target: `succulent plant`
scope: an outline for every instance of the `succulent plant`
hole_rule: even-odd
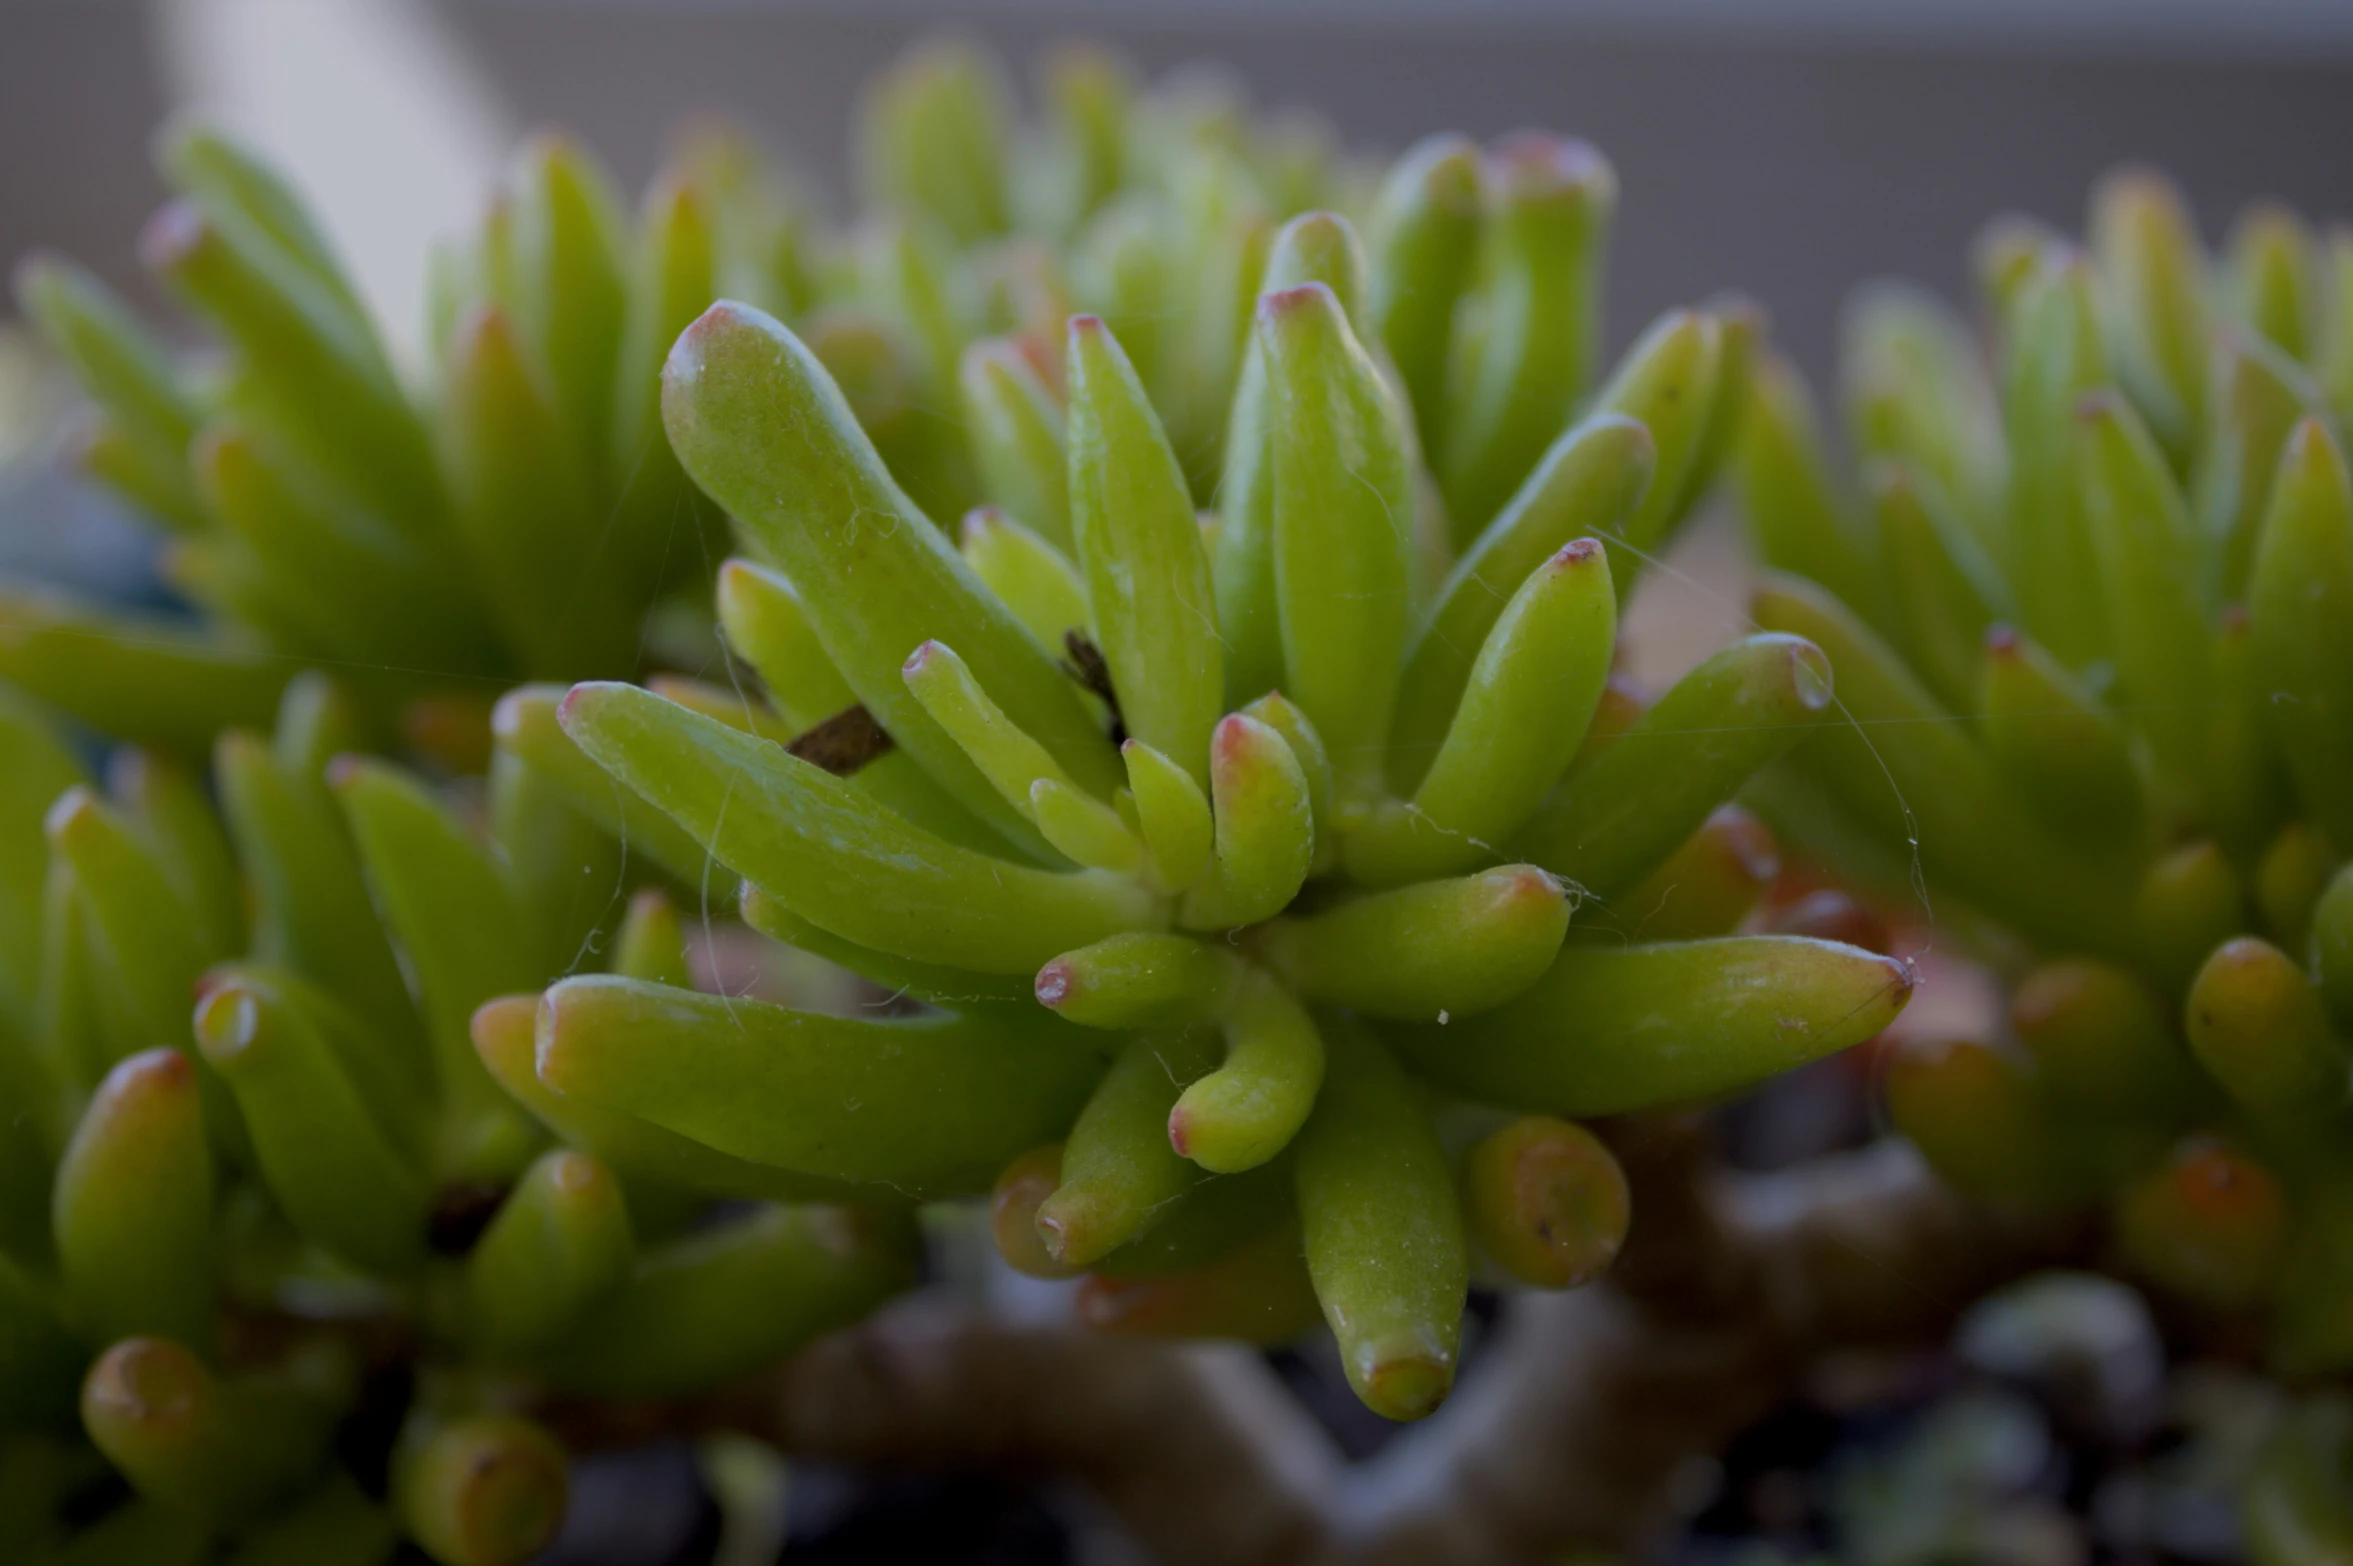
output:
[[[357,731],[354,704],[308,675],[292,684],[275,737],[230,730],[216,748],[217,815],[195,773],[162,753],[118,749],[100,791],[38,713],[11,695],[0,709],[7,787],[0,885],[0,1092],[11,1107],[0,1145],[0,1455],[22,1482],[0,1524],[9,1558],[198,1560],[223,1541],[263,1558],[381,1560],[403,1532],[446,1563],[517,1562],[544,1545],[563,1515],[567,1459],[533,1411],[549,1396],[675,1396],[726,1380],[861,1312],[913,1278],[916,1253],[906,1205],[866,1190],[849,1206],[775,1205],[817,1188],[712,1159],[661,1182],[562,1145],[496,1084],[517,1042],[501,993],[532,990],[594,948],[623,871],[614,847],[512,769],[492,780],[478,822],[390,763],[337,754]],[[640,893],[610,940],[621,970],[686,982],[677,913],[659,893]],[[75,1431],[138,1497],[77,1533],[67,1526],[103,1469]],[[746,1204],[706,1218],[714,1197]]]
[[[2325,259],[2298,219],[2273,206],[2250,209],[2220,260],[2205,255],[2179,195],[2152,171],[2113,173],[2093,191],[2085,248],[2018,219],[1989,228],[1977,251],[1991,361],[1956,314],[1921,293],[1887,287],[1860,297],[1846,321],[1845,397],[1868,500],[1854,508],[1832,486],[1803,387],[1785,363],[1761,365],[1738,460],[1745,511],[1771,576],[1756,600],[1761,624],[1813,638],[1834,660],[1851,726],[1823,731],[1759,792],[1773,819],[1841,865],[1900,879],[1914,865],[1935,913],[2013,969],[2009,1037],[1930,1044],[1896,1060],[1888,1084],[1895,1121],[1961,1187],[2002,1202],[2114,1201],[2120,1242],[2141,1272],[2218,1312],[2269,1308],[2275,1357],[2303,1370],[2352,1365],[2353,1232],[2345,1221],[2353,879],[2339,867],[2353,831],[2353,499],[2342,442],[2353,337],[2344,291],[2353,241],[2332,237]]]
[[[96,403],[72,442],[79,465],[164,531],[166,575],[212,622],[206,631],[124,619],[23,589],[0,600],[0,673],[106,732],[199,752],[221,726],[265,721],[290,673],[327,666],[368,699],[378,744],[401,740],[477,765],[485,690],[515,679],[622,675],[703,657],[708,583],[725,538],[661,439],[655,372],[677,332],[716,297],[745,298],[801,324],[908,485],[931,502],[969,504],[976,462],[1003,468],[1038,418],[1036,374],[998,334],[1055,329],[1075,298],[1164,331],[1170,393],[1222,411],[1247,290],[1275,221],[1323,192],[1326,157],[1312,133],[1255,128],[1233,96],[1201,83],[1143,97],[1109,57],[1067,50],[1049,71],[1049,123],[1019,144],[994,63],[964,45],[919,48],[871,96],[863,136],[875,207],[853,228],[825,231],[755,141],[719,121],[692,128],[630,219],[604,171],[573,141],[546,134],[527,144],[475,232],[436,251],[422,367],[400,363],[302,200],[263,161],[202,127],[165,135],[158,163],[178,194],[148,225],[141,253],[161,281],[218,335],[217,355],[177,356],[93,276],[65,260],[36,256],[18,272],[19,301]],[[1186,329],[1223,309],[1236,333]]]
[[[1555,1287],[1597,1271],[1625,1225],[1624,1187],[1601,1145],[1567,1120],[1710,1097],[1873,1035],[1902,1007],[1910,974],[1893,960],[1820,940],[1729,935],[1760,887],[1709,897],[1711,811],[1828,710],[1829,668],[1806,641],[1767,634],[1720,653],[1646,710],[1609,684],[1619,596],[1708,480],[1749,320],[1681,311],[1654,328],[1589,399],[1581,347],[1515,333],[1482,339],[1440,451],[1475,442],[1462,494],[1500,497],[1454,537],[1416,477],[1421,458],[1375,299],[1433,300],[1412,280],[1447,181],[1496,186],[1485,246],[1589,235],[1590,155],[1525,138],[1482,160],[1465,145],[1422,149],[1391,174],[1370,263],[1344,219],[1303,214],[1272,243],[1228,426],[1216,516],[1199,517],[1177,452],[1114,328],[1092,315],[1069,321],[1059,398],[1034,460],[1061,462],[1068,546],[998,509],[966,518],[961,551],[896,481],[811,347],[752,306],[723,301],[683,334],[663,374],[671,445],[753,554],[721,571],[718,614],[730,646],[766,688],[590,683],[508,697],[499,742],[693,884],[734,888],[747,923],[924,1004],[928,1016],[887,1056],[796,1012],[602,976],[564,980],[542,1000],[535,1067],[541,1087],[754,1164],[941,1195],[994,1187],[999,1247],[1018,1267],[1092,1274],[1081,1311],[1108,1322],[1282,1338],[1322,1311],[1360,1397],[1393,1419],[1427,1414],[1449,1390],[1471,1261],[1464,1212],[1496,1264]],[[1485,312],[1531,318],[1508,264],[1489,259]],[[1605,912],[1586,937],[1569,930],[1580,903]],[[1709,939],[1647,941],[1650,920]],[[1533,463],[1501,485],[1485,465]]]
[[[1202,500],[1207,500],[1256,282],[1277,224],[1304,209],[1354,206],[1352,182],[1319,121],[1294,113],[1254,121],[1237,86],[1211,71],[1180,73],[1146,93],[1115,56],[1073,45],[1048,55],[1039,84],[1043,123],[1023,133],[1001,70],[969,44],[944,38],[919,44],[874,87],[861,112],[859,156],[866,207],[840,258],[836,308],[797,328],[839,380],[900,481],[920,503],[951,517],[972,506],[982,479],[998,495],[1026,478],[1020,455],[1041,415],[1039,381],[1059,391],[1062,321],[1078,310],[1100,314],[1122,333]],[[955,407],[968,433],[966,451],[941,451],[940,409]],[[904,368],[878,379],[876,339],[895,340]],[[1063,507],[1049,494],[1032,510],[1032,526],[1054,533]],[[891,382],[907,390],[895,398],[875,395]]]
[[[167,531],[166,575],[215,622],[210,635],[112,623],[75,607],[12,594],[2,672],[108,732],[198,751],[221,726],[265,720],[289,674],[307,664],[330,666],[384,710],[421,696],[483,704],[483,682],[588,669],[635,672],[647,610],[679,582],[708,579],[698,513],[654,426],[650,364],[727,276],[742,283],[764,234],[721,234],[706,178],[684,165],[658,181],[636,226],[623,222],[603,174],[575,147],[552,136],[531,144],[479,234],[439,274],[430,395],[414,395],[347,277],[299,200],[268,168],[221,137],[196,129],[166,138],[160,161],[181,195],[154,217],[141,241],[144,259],[225,344],[218,362],[180,362],[92,277],[63,260],[33,259],[19,271],[20,300],[97,402],[78,442],[82,464]]]
[[[739,137],[703,136],[658,180],[632,233],[586,157],[548,138],[438,275],[425,395],[412,391],[295,198],[248,155],[201,131],[166,143],[179,201],[150,230],[149,255],[228,344],[220,365],[179,361],[82,273],[43,261],[22,274],[25,302],[99,403],[81,451],[90,469],[173,532],[173,571],[210,626],[139,626],[17,593],[0,606],[0,674],[123,748],[99,791],[33,704],[0,705],[0,1096],[0,1339],[0,1539],[95,1558],[383,1558],[397,1533],[449,1563],[523,1559],[561,1516],[564,1412],[725,1383],[914,1280],[916,1204],[985,1195],[1007,1261],[1080,1284],[1081,1316],[1122,1330],[1280,1340],[1324,1320],[1368,1406],[1412,1419],[1446,1397],[1472,1269],[1534,1287],[1574,1287],[1607,1268],[1630,1221],[1628,1181],[1584,1119],[1709,1098],[1872,1036],[1904,1005],[1907,966],[1834,941],[1740,933],[1772,858],[1729,797],[1834,711],[1829,661],[1799,635],[1749,637],[1648,702],[1612,672],[1621,604],[1730,450],[1762,321],[1739,300],[1668,313],[1597,383],[1599,289],[1614,177],[1592,148],[1543,135],[1420,143],[1361,198],[1311,129],[1256,123],[1199,81],[1141,94],[1099,56],[1067,55],[1051,74],[1047,130],[1022,139],[987,60],[952,46],[918,51],[871,98],[862,146],[873,211],[855,229],[816,231]],[[726,917],[860,979],[856,1005],[703,991],[688,982],[678,909]],[[435,780],[359,754],[400,743],[434,758]],[[139,1499],[89,1522],[110,1469]],[[714,568],[723,519],[746,554]]]

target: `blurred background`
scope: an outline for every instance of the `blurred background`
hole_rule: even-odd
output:
[[[2122,158],[2164,163],[2215,233],[2249,197],[2275,194],[2316,215],[2353,210],[2353,7],[2335,0],[1255,0],[13,0],[0,7],[0,253],[59,246],[138,286],[131,239],[160,194],[145,149],[159,115],[190,100],[224,114],[313,181],[329,170],[374,171],[381,179],[335,213],[371,281],[399,274],[399,258],[364,253],[370,232],[415,234],[415,215],[470,210],[513,128],[555,121],[584,137],[632,188],[652,171],[663,137],[687,111],[718,106],[765,128],[819,187],[841,191],[856,86],[921,30],[952,21],[1021,61],[1041,42],[1078,31],[1119,45],[1149,74],[1203,58],[1228,64],[1258,101],[1318,111],[1354,146],[1390,151],[1431,127],[1483,136],[1535,124],[1593,139],[1618,166],[1623,193],[1609,295],[1618,342],[1663,307],[1736,283],[1771,304],[1779,336],[1820,369],[1841,295],[1858,277],[1895,272],[1958,290],[1967,240],[1989,213],[2014,208],[2074,225],[2089,178]]]
[[[989,41],[1018,66],[1053,38],[1079,33],[1118,45],[1149,76],[1192,62],[1220,61],[1258,102],[1318,113],[1353,148],[1382,153],[1438,127],[1487,136],[1534,124],[1594,140],[1618,167],[1622,194],[1610,264],[1610,354],[1661,309],[1737,285],[1770,307],[1776,335],[1818,381],[1826,379],[1840,301],[1858,280],[1897,273],[1960,295],[1969,239],[1990,214],[2017,209],[2074,228],[2090,178],[2127,158],[2161,162],[2179,179],[2212,238],[2251,197],[2275,195],[2324,220],[2353,211],[2353,4],[2329,0],[1467,0],[9,0],[0,6],[0,257],[43,246],[74,254],[144,302],[161,306],[135,259],[135,235],[161,195],[146,149],[158,119],[191,108],[224,123],[283,163],[310,196],[395,331],[420,323],[426,238],[468,221],[522,129],[553,122],[584,138],[630,189],[651,173],[667,135],[693,111],[725,109],[766,130],[814,188],[840,198],[847,179],[849,114],[859,84],[917,34],[947,22]],[[16,464],[38,505],[0,503],[0,567],[120,591],[137,589],[109,521]],[[1737,623],[1737,582],[1718,527],[1688,533],[1682,564],[1707,590],[1661,575],[1643,612],[1645,672],[1672,673]],[[63,509],[86,525],[29,534],[5,519]],[[0,363],[0,398],[36,396]]]

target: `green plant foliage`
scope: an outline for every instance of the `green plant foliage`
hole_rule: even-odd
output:
[[[441,256],[422,366],[397,365],[299,201],[251,157],[201,130],[172,137],[147,259],[217,336],[218,352],[183,360],[69,264],[30,263],[21,297],[93,397],[85,465],[156,522],[203,625],[138,626],[12,590],[1,615],[0,712],[0,1404],[10,1558],[382,1562],[406,1542],[453,1566],[524,1560],[558,1525],[567,1481],[552,1409],[691,1395],[743,1375],[915,1281],[917,1203],[985,1195],[1008,1262],[1079,1283],[1079,1318],[1109,1330],[1281,1340],[1326,1323],[1367,1405],[1400,1420],[1430,1413],[1452,1386],[1474,1251],[1530,1287],[1574,1287],[1606,1270],[1630,1222],[1624,1174],[1579,1117],[1707,1099],[1871,1037],[1905,1004],[1905,966],[1832,941],[1739,935],[1771,846],[1726,799],[1832,713],[1831,661],[1799,634],[1761,634],[1716,655],[1647,709],[1610,676],[1627,592],[1712,484],[1744,402],[1761,320],[1737,300],[1667,314],[1600,375],[1597,302],[1615,178],[1593,148],[1547,136],[1428,140],[1375,180],[1200,78],[1143,91],[1102,55],[1056,56],[1039,128],[1019,130],[995,65],[961,45],[922,46],[878,85],[860,127],[868,208],[854,227],[820,228],[740,135],[690,137],[631,218],[581,150],[534,141],[476,230]],[[718,943],[757,931],[768,995],[696,990],[681,909]],[[108,1468],[137,1496],[91,1526],[65,1524]],[[387,1363],[414,1381],[394,1439],[369,1397]],[[120,745],[95,781],[54,715]]]
[[[1585,347],[1488,370],[1474,470],[1494,515],[1452,525],[1391,347],[1369,312],[1392,266],[1419,265],[1415,226],[1397,218],[1361,244],[1345,218],[1314,212],[1273,234],[1238,354],[1214,513],[1201,515],[1179,437],[1117,322],[1074,315],[1057,366],[1030,386],[1058,433],[1059,484],[1022,468],[955,537],[915,499],[812,342],[750,304],[721,302],[681,335],[664,373],[664,419],[684,468],[732,517],[749,556],[720,575],[735,691],[594,682],[509,698],[502,746],[694,884],[734,882],[748,923],[931,1008],[888,1059],[793,1014],[616,979],[569,979],[546,992],[536,1086],[659,1129],[677,1145],[806,1179],[873,1181],[936,1195],[996,1188],[995,1234],[1013,1265],[1053,1276],[1088,1271],[1081,1313],[1126,1329],[1272,1335],[1317,1300],[1360,1397],[1393,1419],[1428,1414],[1451,1387],[1471,1258],[1465,1204],[1528,1281],[1560,1287],[1600,1271],[1624,1230],[1624,1186],[1600,1144],[1564,1120],[1722,1095],[1878,1033],[1910,993],[1902,964],[1829,941],[1730,935],[1758,890],[1739,870],[1662,945],[1626,918],[1616,939],[1563,948],[1578,907],[1610,910],[1697,837],[1729,793],[1829,714],[1829,665],[1798,636],[1758,636],[1702,666],[1643,719],[1603,702],[1624,584],[1706,488],[1754,326],[1745,312],[1674,312],[1593,392]],[[1520,139],[1494,152],[1421,150],[1391,171],[1381,211],[1422,211],[1431,179],[1471,180],[1473,248],[1522,245],[1534,191],[1574,207],[1607,181],[1589,152]],[[1536,309],[1514,293],[1595,263],[1591,228],[1568,224],[1534,282],[1507,258],[1450,273],[1463,320]],[[1535,1116],[1467,1191],[1429,1106],[1453,1096]]]
[[[1211,476],[1253,281],[1278,221],[1337,192],[1337,159],[1305,122],[1261,128],[1233,95],[1196,82],[1144,93],[1112,58],[1073,48],[1050,61],[1038,134],[1017,136],[996,63],[959,44],[919,47],[872,94],[861,136],[870,205],[855,227],[828,228],[752,139],[719,121],[692,128],[631,212],[589,152],[556,134],[527,143],[474,230],[435,252],[422,364],[401,363],[302,201],[272,169],[202,127],[166,134],[157,161],[176,198],[148,226],[142,258],[214,339],[218,351],[181,356],[85,270],[56,257],[30,257],[17,272],[19,303],[93,399],[72,447],[81,466],[164,534],[166,574],[209,623],[140,622],[17,587],[0,594],[0,674],[108,733],[199,754],[219,728],[265,722],[281,685],[304,665],[331,667],[369,702],[372,745],[406,744],[478,766],[480,717],[502,681],[617,676],[708,656],[707,584],[725,548],[724,521],[684,477],[660,429],[657,371],[676,334],[717,297],[744,299],[796,324],[830,368],[902,483],[945,516],[969,507],[983,472],[1048,538],[1069,543],[1060,489],[1060,357],[1040,354],[1073,309],[1150,323],[1167,348],[1150,376],[1163,406],[1195,409],[1178,443],[1193,471]]]
[[[1755,606],[1764,626],[1811,636],[1831,657],[1853,726],[1807,741],[1756,792],[1766,811],[1834,864],[1915,864],[1934,909],[1991,916],[2041,962],[2014,984],[2010,1038],[1926,1048],[1897,1063],[1888,1087],[1896,1121],[1960,1187],[2002,1202],[2115,1202],[2124,1250],[2142,1273],[2211,1309],[2267,1312],[2274,1355],[2303,1370],[2353,1366],[2340,1192],[2353,1146],[2353,1018],[2340,993],[2353,963],[2353,882],[2340,867],[2353,833],[2353,501],[2344,452],[2353,333],[2345,289],[2353,242],[2315,237],[2279,208],[2251,211],[2222,256],[2204,251],[2180,197],[2159,174],[2128,168],[2095,187],[2083,246],[2014,219],[1991,228],[1977,250],[1986,342],[1940,301],[1890,285],[1860,295],[1847,316],[1842,386],[1861,495],[1834,485],[1806,390],[1784,362],[1761,365],[1734,464],[1754,546],[1772,572]]]
[[[0,1162],[0,1442],[69,1452],[76,1432],[129,1482],[139,1501],[68,1543],[60,1520],[88,1478],[65,1463],[32,1495],[11,1551],[131,1549],[119,1559],[214,1559],[214,1551],[315,1548],[301,1559],[383,1561],[404,1533],[445,1563],[516,1563],[541,1547],[563,1515],[566,1464],[559,1444],[521,1412],[546,1392],[673,1397],[722,1382],[867,1309],[914,1278],[918,1256],[907,1201],[880,1187],[779,1179],[714,1155],[672,1168],[532,1100],[503,1092],[515,1037],[531,1052],[539,988],[609,944],[620,971],[683,986],[687,969],[676,911],[656,889],[626,900],[623,856],[521,770],[504,770],[481,797],[453,796],[388,763],[326,752],[354,727],[353,703],[314,673],[295,681],[274,736],[233,730],[219,737],[211,805],[194,774],[161,753],[120,749],[98,787],[30,705],[11,694],[0,727],[8,774],[6,904],[30,917],[10,933],[25,961],[0,992],[0,1085],[8,1105]],[[408,1363],[418,1390],[394,1451],[353,1449],[345,1436],[369,1358]],[[917,1023],[856,1022],[842,1044],[887,1051]],[[389,1502],[362,1494],[344,1464],[391,1462]],[[488,823],[521,819],[533,833],[502,841]],[[713,1197],[741,1204],[702,1222]]]

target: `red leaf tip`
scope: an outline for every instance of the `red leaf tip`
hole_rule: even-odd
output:
[[[169,201],[152,215],[139,234],[136,247],[142,265],[152,271],[166,271],[185,259],[200,243],[207,228],[200,210],[188,199]]]
[[[1259,300],[1259,313],[1263,318],[1276,319],[1327,302],[1337,309],[1337,302],[1329,287],[1321,282],[1310,282],[1267,292]]]

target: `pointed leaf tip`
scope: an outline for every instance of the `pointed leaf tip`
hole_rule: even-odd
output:
[[[1562,137],[1539,131],[1520,131],[1499,140],[1492,153],[1494,164],[1515,194],[1539,192],[1551,188],[1585,188],[1607,199],[1615,194],[1614,168],[1596,146],[1582,139]]]
[[[76,834],[86,831],[97,821],[99,808],[95,795],[87,785],[76,784],[58,796],[44,815],[44,832],[52,843],[63,843]]]
[[[1267,292],[1260,297],[1258,311],[1260,318],[1269,323],[1278,323],[1307,310],[1327,307],[1337,314],[1340,310],[1339,301],[1329,286],[1319,280]]]
[[[594,681],[577,683],[569,688],[557,704],[557,722],[566,734],[578,741],[578,727],[594,722],[599,713],[608,705],[615,689],[627,688],[623,682]],[[512,694],[500,703],[502,711],[513,698]]]
[[[151,272],[167,272],[188,255],[201,241],[205,227],[204,216],[194,202],[183,198],[167,202],[153,213],[139,233],[135,246],[141,265]]]
[[[707,353],[714,344],[732,333],[755,324],[751,318],[764,314],[731,300],[722,299],[712,304],[691,322],[678,337],[665,361],[662,377],[666,385],[674,380],[689,385],[700,375]]]
[[[235,1058],[252,1045],[258,1034],[258,1009],[252,993],[240,984],[215,976],[208,976],[192,1019],[198,1045],[207,1058],[217,1062]]]

